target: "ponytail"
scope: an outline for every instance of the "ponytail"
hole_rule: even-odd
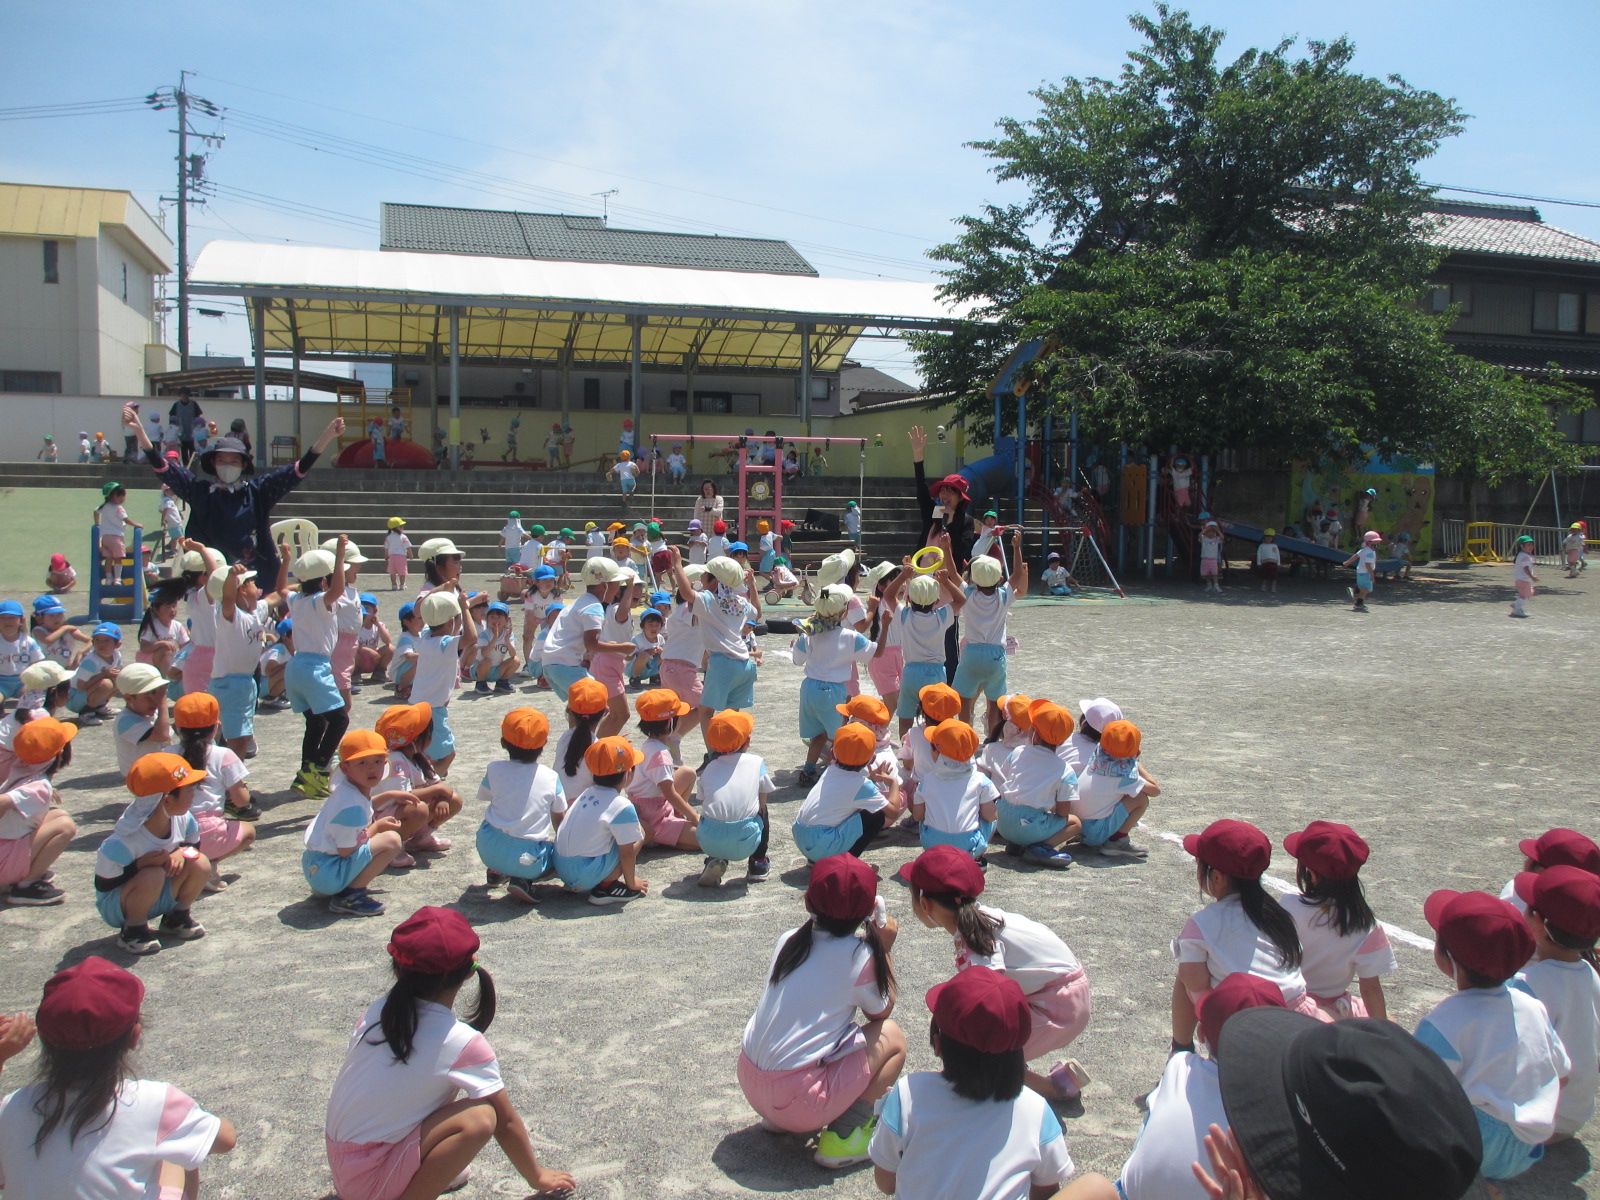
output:
[[[138,637],[142,640],[144,635],[153,628],[155,608],[167,604],[174,604],[186,594],[187,586],[183,579],[173,579],[169,578],[158,584],[149,594],[146,609],[142,617],[138,631]]]
[[[1297,866],[1297,884],[1304,897],[1331,911],[1331,923],[1341,937],[1368,933],[1378,922],[1364,897],[1364,890],[1358,877],[1336,880],[1312,875],[1304,865]]]
[[[216,725],[204,728],[183,727],[179,729],[180,739],[179,753],[195,770],[207,771],[208,750],[214,743]]]
[[[969,950],[981,957],[991,957],[997,950],[997,934],[1004,926],[1004,921],[990,916],[979,909],[975,898],[955,895],[924,892],[912,886],[913,905],[919,899],[937,904],[953,913],[957,927],[956,934]]]
[[[853,935],[863,922],[816,917],[812,915],[786,939],[775,959],[768,983],[775,986],[800,966],[808,959],[813,943],[814,931],[819,927],[831,936],[842,938]],[[862,939],[872,954],[875,986],[881,995],[889,997],[894,987],[892,960],[876,926],[867,921]]]
[[[409,971],[395,966],[395,981],[385,998],[379,1023],[383,1039],[398,1062],[407,1063],[415,1047],[415,1039],[420,1019],[418,1005],[448,990],[458,988],[476,973],[478,980],[478,998],[465,1023],[481,1033],[489,1028],[496,1014],[497,996],[493,979],[486,971],[471,960],[453,971],[438,974]]]
[[[806,961],[811,949],[816,918],[809,918],[786,939],[775,959],[768,981],[772,985],[776,985]]]
[[[567,777],[575,776],[583,762],[585,753],[594,740],[594,730],[604,713],[603,709],[601,713],[583,714],[571,713],[577,723],[573,726],[562,765],[563,772]]]
[[[1266,894],[1259,878],[1245,879],[1228,876],[1232,892],[1239,896],[1243,912],[1277,949],[1284,965],[1288,967],[1298,967],[1302,959],[1302,951],[1297,929],[1287,910]]]

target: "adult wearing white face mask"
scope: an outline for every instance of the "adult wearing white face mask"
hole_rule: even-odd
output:
[[[278,553],[270,532],[271,512],[276,503],[300,483],[320,455],[345,428],[342,417],[331,421],[311,449],[294,462],[257,477],[249,449],[238,438],[222,437],[196,459],[194,473],[173,459],[164,458],[160,449],[153,446],[133,407],[123,408],[123,425],[131,430],[159,479],[190,506],[185,534],[221,552],[229,563],[244,563],[263,577],[275,579],[279,564]]]

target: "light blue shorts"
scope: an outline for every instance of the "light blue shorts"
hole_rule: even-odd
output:
[[[754,688],[758,672],[757,666],[752,659],[736,659],[719,652],[710,652],[699,705],[715,712],[727,709],[748,710],[753,706]]]
[[[837,705],[846,703],[849,698],[847,684],[808,678],[802,680],[799,707],[799,736],[806,741],[818,736],[830,737],[845,723],[845,718],[837,709]]]
[[[589,673],[582,665],[550,664],[543,664],[544,677],[550,684],[557,697],[565,704],[567,700],[570,687],[578,680],[589,677]]]
[[[811,862],[818,862],[825,858],[847,853],[862,837],[864,830],[860,814],[852,815],[839,825],[833,826],[805,825],[797,823],[792,826],[792,833],[796,845]]]
[[[480,859],[487,868],[505,875],[532,880],[540,878],[550,869],[554,855],[554,842],[547,840],[517,837],[485,821],[479,827],[476,837],[476,847]]]
[[[619,478],[621,490],[625,495],[633,492],[637,485],[637,481],[635,477],[623,476]]]
[[[456,747],[454,736],[449,721],[449,712],[448,705],[440,705],[432,709],[432,733],[426,752],[429,758],[436,761],[455,753]]]
[[[516,565],[520,560],[520,550],[507,547],[503,547],[505,565]]]
[[[121,901],[121,887],[115,890],[103,892],[97,891],[95,903],[96,908],[103,920],[112,928],[120,930],[126,924]],[[159,896],[147,914],[147,920],[164,915],[176,907],[170,880],[164,880]]]
[[[1007,667],[1004,645],[981,643],[968,643],[961,652],[952,685],[963,699],[974,699],[982,690],[992,702],[1007,692]]]
[[[369,843],[362,843],[349,857],[307,850],[302,853],[302,870],[314,893],[323,896],[334,896],[346,890],[352,882],[373,860]]]
[[[85,691],[73,685],[69,690],[66,707],[69,712],[76,713],[82,713],[88,706],[87,695]]]
[[[946,682],[946,672],[944,663],[914,662],[905,662],[902,668],[901,685],[896,711],[896,717],[908,720],[914,719],[920,712],[919,690],[929,685]]]
[[[6,700],[13,699],[19,696],[22,690],[22,685],[20,675],[0,675],[0,700]]]
[[[619,849],[614,845],[605,855],[594,857],[553,855],[554,866],[562,882],[571,889],[589,891],[603,882],[617,869],[620,863]]]
[[[758,815],[736,821],[725,821],[702,817],[697,830],[700,846],[706,855],[732,862],[750,857],[760,844],[763,823]]]
[[[1045,842],[1066,827],[1068,819],[1048,810],[1017,804],[1002,797],[997,800],[998,818],[997,827],[1003,840],[1016,845],[1027,846]]]
[[[1116,833],[1127,819],[1129,814],[1125,804],[1120,800],[1111,813],[1104,817],[1082,822],[1082,841],[1084,845],[1093,847],[1102,845]]]
[[[770,573],[773,567],[774,561],[777,556],[775,551],[768,551],[761,556],[757,570],[761,573]]]
[[[257,695],[257,685],[253,674],[236,673],[219,677],[213,676],[208,685],[208,690],[218,702],[223,736],[225,740],[252,737]]]
[[[295,713],[325,714],[344,707],[344,701],[339,692],[329,656],[315,653],[295,652],[286,665],[284,677],[285,693]]]
[[[1475,1113],[1480,1131],[1483,1151],[1481,1170],[1483,1176],[1490,1180],[1506,1180],[1525,1172],[1544,1155],[1545,1148],[1541,1145],[1531,1145],[1518,1139],[1509,1125],[1475,1108]]]
[[[1372,591],[1374,586],[1374,582],[1372,574],[1358,571],[1356,574],[1356,589],[1366,591]]]
[[[414,659],[408,658],[399,661],[392,673],[392,683],[402,684],[411,678],[414,673],[416,664]]]
[[[982,855],[989,844],[995,828],[995,822],[981,821],[977,829],[962,833],[950,833],[933,829],[925,819],[919,826],[919,837],[924,850],[940,844],[952,846],[966,852],[976,859]]]

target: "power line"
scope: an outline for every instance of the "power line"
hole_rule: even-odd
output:
[[[1600,208],[1600,202],[1569,200],[1480,189],[1442,184],[1424,184],[1424,186],[1436,189],[1499,198],[1520,200],[1564,206],[1586,208]]]

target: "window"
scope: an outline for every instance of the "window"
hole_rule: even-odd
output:
[[[582,409],[591,411],[600,409],[600,387],[601,381],[597,378],[583,378]]]
[[[695,389],[695,412],[705,414],[728,414],[731,410],[732,394],[722,391],[707,391]],[[672,390],[670,402],[673,411],[682,412],[686,401],[686,389]]]
[[[62,377],[60,372],[13,370],[0,371],[0,391],[11,393],[62,393]]]
[[[1462,315],[1470,315],[1472,311],[1472,285],[1469,283],[1433,284],[1429,289],[1427,310],[1434,313],[1444,313],[1452,304],[1459,306]]]
[[[128,272],[127,263],[121,264],[121,298],[123,303],[128,303]]]
[[[1580,321],[1581,298],[1579,294],[1538,291],[1534,295],[1534,304],[1532,328],[1537,332],[1552,332],[1575,333],[1579,331]]]
[[[44,240],[43,245],[43,272],[45,284],[59,284],[59,242],[54,240]]]

